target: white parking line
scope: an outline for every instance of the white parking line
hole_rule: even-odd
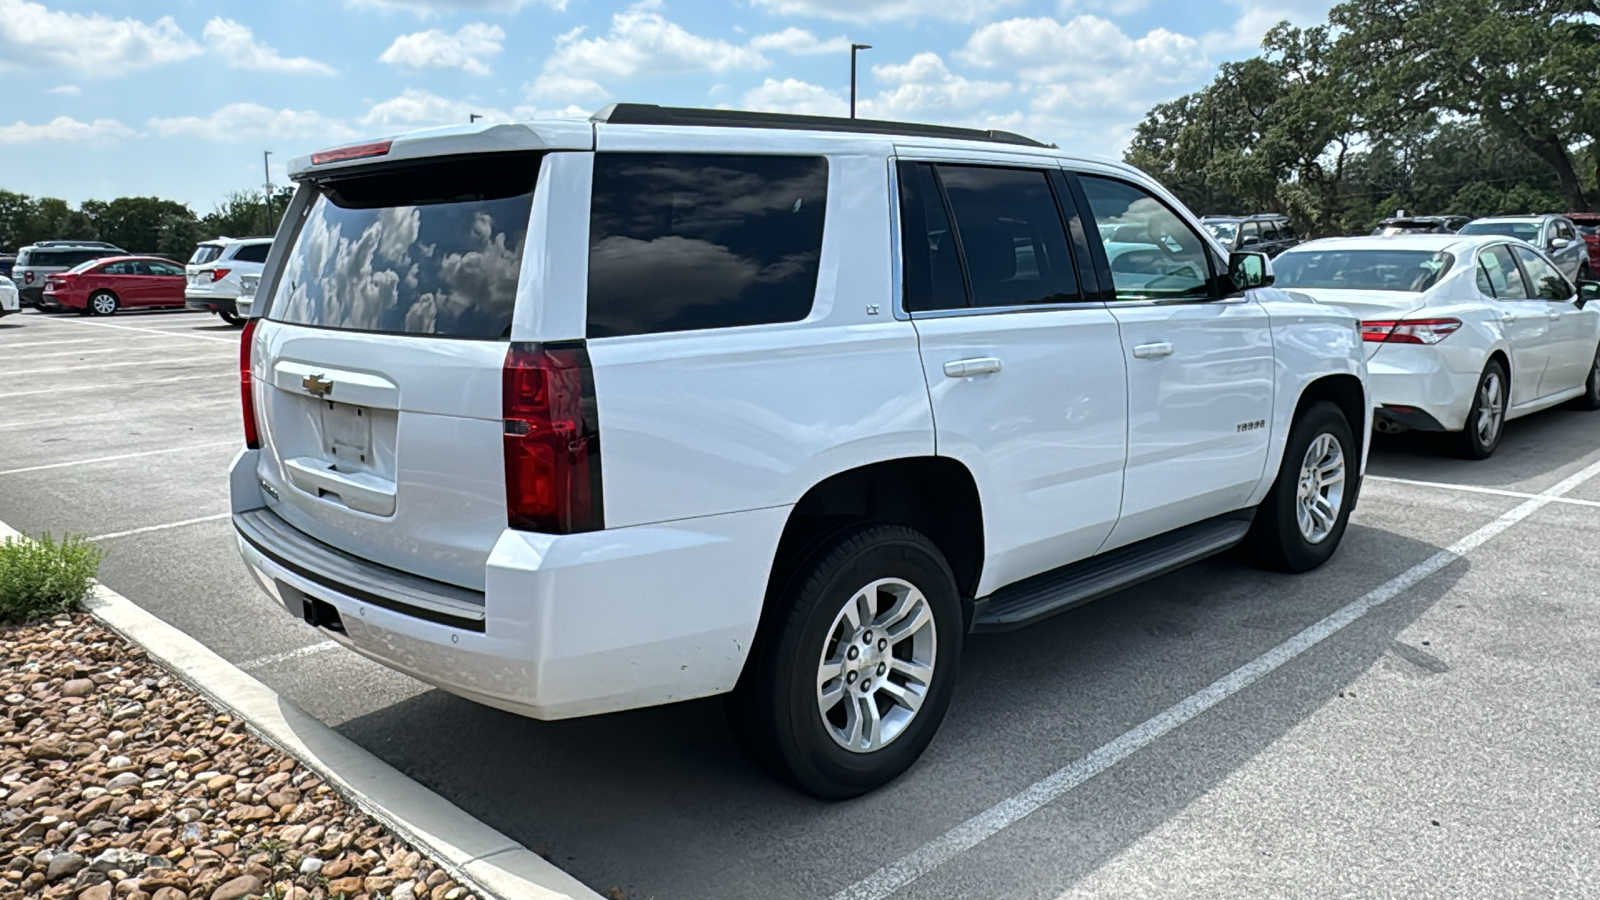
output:
[[[331,640],[326,640],[318,643],[298,648],[293,650],[261,657],[237,664],[240,669],[249,670],[262,668],[327,651],[338,648],[339,644]]]
[[[1092,752],[965,821],[920,848],[833,895],[832,900],[882,900],[1053,801],[1254,683],[1450,564],[1600,473],[1599,461],[1523,503],[1237,669]]]
[[[52,426],[85,422],[106,422],[108,415],[79,415],[75,416],[5,422],[0,422],[0,429]],[[231,406],[239,404],[240,400],[235,397],[218,399],[188,404],[185,408],[190,410],[216,406]],[[166,409],[159,412],[165,413]]]
[[[185,452],[222,446],[237,446],[240,442],[236,440],[230,440],[146,451],[87,459],[38,465],[28,467],[0,470],[0,476],[10,475],[114,461],[171,453]]]
[[[232,358],[229,354],[175,358],[166,358],[154,361],[148,360],[101,363],[87,363],[83,365],[45,368],[4,372],[0,374],[7,377],[24,375],[81,371],[96,371],[105,369],[138,366],[148,367],[181,364],[193,362],[225,362]]]
[[[77,349],[48,353],[27,354],[24,358],[29,362],[42,359],[69,356],[85,356],[99,354],[126,353],[130,351],[126,344],[119,344],[111,347],[101,346],[91,349]],[[53,342],[44,345],[52,345],[56,343],[84,343],[99,344],[104,343],[93,339],[87,339],[79,340],[75,339],[61,342]],[[142,347],[135,347],[133,351],[144,350],[157,351],[161,345],[155,343]],[[131,336],[123,340],[141,340],[144,336]],[[6,349],[9,345],[0,344],[0,350]]]
[[[76,385],[0,394],[0,399],[54,393],[85,391],[106,391],[124,387],[171,383],[204,379],[217,380],[222,379],[229,380],[226,373],[211,373],[199,375],[187,375],[161,379],[119,382],[110,384]]]
[[[96,542],[171,529],[188,525],[214,521],[229,518],[231,513],[217,514],[116,532],[92,536],[87,540]]]
[[[91,338],[71,339],[48,341],[35,341],[15,343],[0,343],[0,350],[22,348],[38,346],[53,346],[69,344],[92,343],[100,343],[95,339]]]
[[[1529,493],[1467,485],[1424,481],[1381,476],[1367,475],[1364,480],[1482,494],[1523,499],[1530,499],[1541,496]],[[1564,504],[1595,507],[1600,507],[1600,502],[1576,498],[1554,497],[1549,502]]]
[[[220,337],[169,331],[142,327],[76,319],[52,319],[47,321],[56,324],[108,328],[126,330],[177,337],[224,342],[237,346],[240,342],[238,337]]]

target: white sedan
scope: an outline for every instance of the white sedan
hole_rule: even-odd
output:
[[[20,311],[19,292],[14,282],[7,277],[0,275],[0,317]]]
[[[1360,318],[1376,411],[1374,428],[1383,432],[1414,430],[1454,432],[1461,455],[1480,460],[1494,453],[1506,421],[1571,400],[1590,410],[1600,409],[1600,302],[1600,282],[1571,283],[1543,254],[1524,242],[1500,236],[1446,235],[1322,239],[1285,251],[1274,260],[1275,286],[1351,310]]]

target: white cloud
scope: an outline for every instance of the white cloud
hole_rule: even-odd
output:
[[[589,79],[549,73],[538,75],[534,81],[523,86],[528,97],[535,99],[568,100],[587,98],[606,98],[610,93],[597,82]]]
[[[75,71],[89,78],[115,78],[130,72],[192,58],[203,52],[202,47],[185,34],[170,15],[149,23],[130,18],[117,19],[96,13],[87,15],[54,11],[28,0],[0,0],[0,70],[19,68],[57,68]]]
[[[257,103],[241,102],[227,105],[204,117],[192,116],[149,119],[147,128],[163,137],[179,137],[223,141],[282,139],[299,139],[329,142],[355,137],[358,133],[344,122],[326,117],[313,110],[274,109]]]
[[[1283,20],[1299,26],[1310,25],[1325,21],[1334,0],[1225,0],[1226,4],[1240,9],[1239,16],[1228,29],[1214,31],[1205,35],[1202,40],[1207,50],[1216,55],[1234,55],[1258,51],[1266,32]]]
[[[978,21],[1002,9],[1018,5],[1022,0],[945,0],[938,2],[923,0],[754,0],[755,4],[766,7],[772,14],[808,16],[859,23],[902,21],[922,18],[966,22]]]
[[[952,73],[937,54],[924,51],[903,64],[886,64],[872,67],[872,74],[878,80],[893,85],[889,89],[858,104],[862,113],[871,117],[889,119],[914,119],[943,118],[940,113],[965,112],[993,103],[1013,93],[1013,85],[1008,82],[974,81]]]
[[[137,132],[116,120],[98,119],[91,122],[82,122],[67,116],[61,116],[47,123],[32,125],[20,121],[12,125],[0,127],[0,144],[16,144],[49,141],[53,143],[94,141],[98,143],[136,136]]]
[[[480,14],[485,13],[512,14],[535,1],[558,11],[566,10],[567,0],[346,0],[345,5],[350,8],[371,10],[385,13],[394,12],[409,12],[423,18],[456,13]]]
[[[236,21],[218,17],[208,21],[203,30],[203,39],[209,52],[223,60],[229,68],[284,74],[303,74],[332,75],[337,73],[331,66],[303,57],[282,57],[276,49],[257,41],[250,27]]]
[[[500,26],[469,22],[452,34],[436,29],[399,36],[379,57],[379,61],[411,73],[427,70],[458,70],[471,74],[488,76],[491,72],[486,60],[501,53],[505,32]]]
[[[989,24],[977,29],[957,56],[965,62],[981,66],[1013,69],[1025,80],[1042,83],[1122,82],[1135,89],[1143,85],[1188,81],[1209,67],[1198,40],[1159,27],[1136,39],[1130,37],[1113,22],[1091,15],[1082,15],[1063,23],[1051,18],[1020,18]],[[1118,95],[1130,92],[1119,88]]]
[[[543,74],[582,78],[601,76],[626,77],[642,74],[653,76],[698,71],[718,72],[759,69],[768,65],[768,61],[757,49],[690,33],[658,13],[659,3],[646,0],[612,16],[610,29],[605,36],[583,38],[583,27],[556,37],[556,51],[545,62]]]
[[[768,78],[763,84],[745,93],[742,99],[742,107],[754,110],[796,114],[841,116],[848,114],[848,102],[837,94],[822,87],[794,78],[779,80]]]
[[[789,27],[780,32],[758,35],[750,41],[750,46],[757,50],[778,50],[797,55],[805,55],[827,53],[847,53],[851,45],[850,39],[840,36],[825,40],[820,40],[810,31],[794,27]]]
[[[363,126],[388,128],[394,130],[406,130],[450,124],[468,124],[471,115],[475,113],[490,121],[509,121],[510,115],[478,103],[448,99],[420,89],[408,88],[398,96],[375,104],[359,120]]]
[[[68,95],[77,95],[81,94],[81,87],[71,84],[64,84],[48,89],[48,93]]]

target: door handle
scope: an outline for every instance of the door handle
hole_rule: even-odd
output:
[[[1510,323],[1515,322],[1517,317],[1514,313],[1507,311],[1500,313],[1500,320],[1504,323]]]
[[[1563,313],[1555,310],[1547,311],[1547,316],[1551,321],[1556,321],[1562,318]]]
[[[1136,358],[1147,359],[1169,356],[1174,352],[1172,344],[1167,342],[1149,343],[1133,347],[1133,354]]]
[[[998,358],[984,357],[959,360],[946,362],[942,367],[946,377],[957,378],[1001,372],[1002,364]]]

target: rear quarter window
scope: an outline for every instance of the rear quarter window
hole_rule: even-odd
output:
[[[595,159],[591,210],[587,335],[596,338],[799,321],[809,315],[815,295],[823,236],[828,172],[826,158],[814,156],[646,153],[601,153]]]
[[[216,245],[199,245],[189,260],[190,265],[203,265],[213,261],[221,256],[223,248]]]
[[[264,263],[271,249],[271,244],[258,244],[254,245],[244,245],[239,247],[234,254],[233,259],[241,262],[256,263]]]

